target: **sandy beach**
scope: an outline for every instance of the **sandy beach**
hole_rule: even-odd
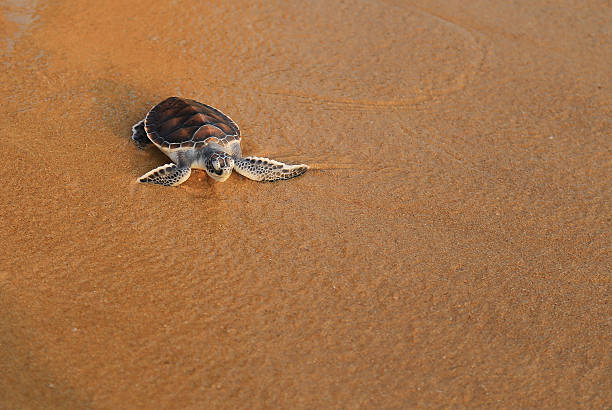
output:
[[[268,1],[72,1],[0,0],[0,151],[2,155],[0,189],[0,409],[259,408],[608,408],[612,406],[611,249],[612,10],[605,0],[527,1],[400,0],[280,2]],[[136,184],[136,178],[169,160],[153,146],[141,151],[130,141],[131,128],[153,105],[174,94],[218,107],[241,127],[243,153],[312,166],[305,176],[265,185],[234,174],[224,183],[215,183],[201,170],[178,188]]]

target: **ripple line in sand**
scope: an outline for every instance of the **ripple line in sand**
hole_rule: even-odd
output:
[[[459,92],[474,83],[477,79],[487,58],[488,49],[481,33],[439,16],[419,7],[388,0],[382,8],[379,2],[363,1],[355,8],[347,9],[346,25],[337,27],[339,31],[331,41],[338,41],[342,36],[359,34],[361,29],[354,26],[361,21],[356,12],[368,10],[381,14],[387,24],[405,22],[388,33],[378,32],[379,39],[384,42],[370,45],[377,47],[377,59],[355,59],[357,74],[350,69],[346,59],[339,59],[332,49],[321,48],[322,54],[312,62],[298,50],[287,48],[288,57],[281,61],[272,60],[281,69],[262,73],[255,78],[265,81],[254,84],[263,94],[297,98],[301,104],[321,107],[325,110],[352,111],[377,111],[391,107],[413,106],[446,95]],[[416,68],[402,67],[398,54],[403,51],[410,53],[412,59],[423,66]],[[449,45],[446,49],[430,47],[429,37],[440,38],[441,43]],[[347,58],[363,57],[356,48],[356,54],[350,54]],[[286,42],[278,40],[279,50],[287,46]],[[275,74],[294,71],[291,76]],[[293,67],[292,60],[299,60],[300,64]],[[355,46],[349,40],[345,47]],[[448,47],[457,50],[449,54]],[[293,70],[286,69],[283,65],[292,66]],[[376,93],[388,94],[377,98]],[[294,80],[298,82],[285,83],[281,82]],[[388,9],[398,9],[389,14]],[[308,27],[309,21],[301,22]],[[373,64],[369,70],[369,63]]]

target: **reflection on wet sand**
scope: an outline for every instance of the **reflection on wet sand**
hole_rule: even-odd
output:
[[[36,12],[37,0],[5,0],[0,5],[0,27],[4,28],[0,34],[0,41],[2,41],[4,50],[10,52],[14,50],[14,44],[19,38],[38,18]]]

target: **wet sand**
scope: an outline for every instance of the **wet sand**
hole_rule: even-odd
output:
[[[485,407],[605,408],[611,406],[610,249],[611,11],[606,1],[405,1],[393,0],[290,3],[263,1],[204,2],[178,1],[156,6],[149,2],[4,1],[0,3],[1,99],[0,122],[2,165],[0,176],[0,408],[344,408]],[[178,189],[134,184],[135,178],[168,161],[156,149],[139,150],[129,141],[130,129],[156,103],[173,94],[193,98],[221,109],[241,126],[244,153],[313,166],[302,178],[265,185],[234,175],[219,185],[198,171]]]

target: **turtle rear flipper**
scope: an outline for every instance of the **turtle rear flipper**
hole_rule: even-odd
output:
[[[255,157],[250,156],[239,159],[235,161],[234,168],[238,173],[250,179],[257,181],[268,182],[293,178],[303,174],[308,170],[308,166],[304,164],[294,165],[290,165],[267,158]]]
[[[191,168],[187,167],[180,167],[174,163],[170,163],[161,166],[150,171],[139,178],[137,182],[157,184],[167,186],[175,186],[179,185],[188,179],[191,173]]]
[[[144,124],[144,120],[141,121],[133,125],[132,128],[133,133],[131,137],[134,143],[141,149],[145,149],[147,145],[151,144],[151,142],[147,135]]]

